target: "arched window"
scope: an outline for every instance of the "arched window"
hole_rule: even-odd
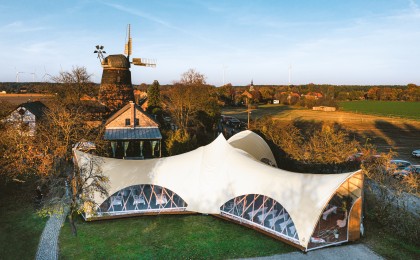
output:
[[[138,214],[145,213],[155,213],[179,211],[185,211],[187,205],[183,199],[175,193],[168,189],[157,185],[134,185],[123,189],[113,194],[106,200],[102,203],[97,212],[98,216],[111,215],[118,215],[138,213]]]
[[[233,198],[220,207],[221,215],[241,223],[245,223],[283,238],[290,240],[298,240],[298,236],[297,231],[291,218],[286,209],[277,201],[269,197],[256,194],[249,194]]]

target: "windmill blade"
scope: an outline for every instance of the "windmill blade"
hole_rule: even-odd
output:
[[[152,67],[156,67],[156,61],[154,59],[140,58],[133,58],[132,64],[138,66]]]

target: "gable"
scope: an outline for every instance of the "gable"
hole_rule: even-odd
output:
[[[11,113],[7,119],[7,121],[12,122],[22,122],[20,121],[27,122],[35,122],[36,118],[36,116],[23,106],[19,106],[18,108],[11,112]]]
[[[111,117],[107,123],[106,122],[106,127],[107,129],[112,128],[131,127],[133,126],[132,113],[132,108],[128,106],[128,109],[125,107],[118,111],[115,117]],[[136,125],[136,127],[159,127],[158,123],[157,123],[151,118],[144,113],[138,106],[134,106],[135,112],[135,118],[139,120],[139,125]],[[130,124],[128,127],[126,124],[126,119],[130,119]]]

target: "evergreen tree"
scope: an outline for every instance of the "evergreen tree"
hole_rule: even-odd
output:
[[[154,108],[161,108],[161,102],[160,89],[160,85],[158,81],[156,80],[154,80],[153,84],[149,86],[148,90],[147,88],[148,102],[148,111],[152,112]]]

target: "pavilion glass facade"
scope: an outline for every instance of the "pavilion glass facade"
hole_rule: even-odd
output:
[[[131,214],[153,213],[172,212],[178,212],[185,211],[187,205],[183,199],[175,193],[168,189],[157,185],[141,184],[143,185],[134,185],[123,189],[113,194],[101,204],[97,212],[97,217]]]

